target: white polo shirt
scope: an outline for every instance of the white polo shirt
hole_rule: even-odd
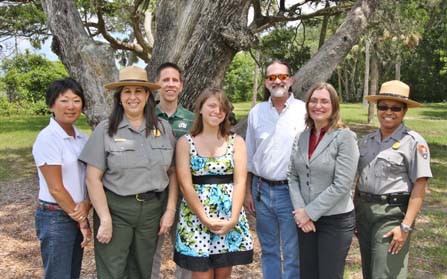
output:
[[[55,120],[51,117],[49,125],[42,130],[38,135],[34,143],[32,153],[38,170],[39,184],[40,188],[39,193],[39,199],[48,202],[57,203],[49,191],[47,183],[39,168],[44,165],[60,165],[62,170],[63,185],[77,204],[86,198],[85,170],[85,164],[79,161],[78,158],[89,137],[75,128],[75,138],[69,136]]]
[[[247,128],[246,139],[248,166],[248,171],[256,175],[271,180],[278,181],[287,179],[288,165],[290,161],[291,151],[295,136],[303,131],[305,127],[305,120],[306,110],[304,102],[295,98],[292,94],[286,102],[285,106],[281,113],[279,114],[270,99],[266,102],[259,103],[249,112]]]

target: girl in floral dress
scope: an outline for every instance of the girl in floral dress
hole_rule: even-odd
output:
[[[247,164],[245,144],[241,137],[230,133],[230,125],[228,117],[231,105],[221,89],[209,88],[204,90],[197,100],[195,108],[196,117],[190,133],[180,138],[177,143],[176,154],[176,165],[178,181],[184,197],[180,207],[180,218],[177,228],[174,261],[181,267],[192,271],[193,278],[230,278],[232,266],[251,263],[253,256],[253,242],[250,234],[246,216],[242,207],[246,188]]]

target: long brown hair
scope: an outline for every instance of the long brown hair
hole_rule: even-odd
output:
[[[231,106],[229,101],[223,90],[219,88],[212,87],[204,89],[196,101],[194,112],[195,112],[195,116],[193,124],[190,130],[190,134],[193,136],[200,134],[203,130],[203,120],[202,115],[200,112],[204,104],[210,97],[214,97],[218,100],[220,108],[225,114],[225,118],[219,125],[219,130],[220,136],[225,137],[230,134],[231,125],[229,119],[229,113],[231,110]]]
[[[306,98],[306,108],[307,114],[306,112],[305,122],[306,126],[312,129],[315,127],[314,121],[309,115],[309,103],[311,98],[313,94],[316,90],[326,89],[329,93],[332,109],[332,113],[330,117],[328,125],[329,131],[333,130],[337,128],[347,128],[347,126],[341,121],[340,110],[339,98],[337,93],[335,89],[331,84],[324,82],[320,82],[315,84],[307,91]]]

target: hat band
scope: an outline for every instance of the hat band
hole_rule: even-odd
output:
[[[148,82],[147,80],[135,79],[127,79],[123,80],[119,80],[119,82]]]
[[[408,99],[408,97],[407,96],[403,96],[398,94],[388,93],[381,93],[378,95],[376,96],[386,96],[400,98],[404,99]]]

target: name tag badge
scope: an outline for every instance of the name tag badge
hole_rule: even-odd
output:
[[[128,140],[124,138],[114,138],[114,141],[117,142],[125,142]]]

